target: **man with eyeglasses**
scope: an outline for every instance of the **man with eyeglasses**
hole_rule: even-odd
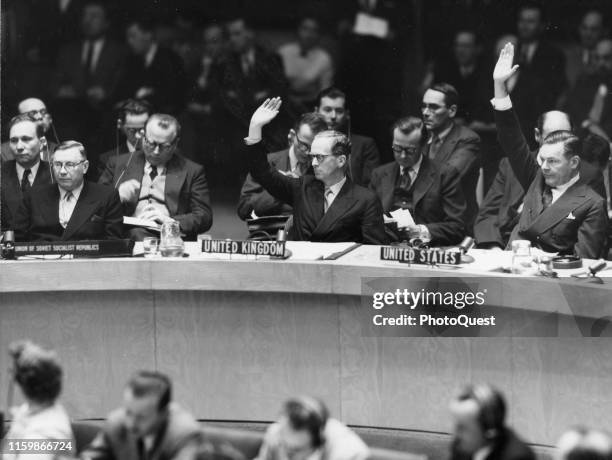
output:
[[[74,141],[66,141],[57,146],[51,157],[52,170],[55,183],[42,186],[36,186],[26,193],[14,219],[15,235],[17,241],[63,241],[113,239],[123,238],[123,218],[120,200],[116,191],[109,187],[83,180],[89,165],[85,149],[81,143]]]
[[[423,120],[427,131],[426,148],[426,153],[430,160],[442,167],[450,167],[456,169],[460,175],[460,181],[467,207],[465,218],[466,229],[468,234],[472,235],[472,228],[478,209],[476,198],[476,188],[479,176],[480,160],[480,138],[475,132],[468,128],[458,125],[454,120],[457,115],[459,96],[455,88],[447,83],[438,83],[429,88],[424,94],[421,107]]]
[[[57,144],[48,138],[51,133],[53,120],[51,115],[43,101],[37,98],[27,98],[18,103],[18,114],[28,114],[41,128],[45,141],[42,149],[44,161],[48,161],[51,153],[55,148]],[[3,142],[0,147],[0,157],[2,161],[8,161],[16,158],[8,142]]]
[[[13,118],[9,125],[9,145],[14,159],[2,163],[0,168],[1,176],[1,189],[0,196],[2,205],[0,219],[2,231],[13,229],[13,219],[20,205],[22,198],[33,186],[51,183],[51,176],[48,162],[40,160],[40,153],[44,143],[43,129],[30,114],[22,114]]]
[[[394,161],[374,169],[369,188],[374,191],[381,201],[385,212],[390,212],[400,209],[409,210],[415,224],[401,229],[399,233],[388,228],[388,232],[393,240],[401,240],[403,235],[407,234],[409,238],[418,238],[429,242],[433,245],[449,245],[459,243],[465,235],[464,216],[466,208],[465,199],[461,188],[459,172],[452,166],[441,168],[425,155],[426,145],[423,122],[417,117],[405,117],[396,121],[392,127]]]
[[[289,148],[281,151],[268,154],[268,162],[276,169],[289,177],[299,178],[306,174],[310,166],[311,160],[309,156],[311,145],[316,134],[327,129],[327,123],[321,115],[314,113],[306,113],[301,116],[294,128],[290,130],[288,137]],[[243,220],[265,216],[280,215],[291,215],[292,207],[271,195],[258,183],[249,174],[243,184],[237,210],[239,217]]]
[[[169,114],[154,114],[147,120],[142,137],[142,148],[110,159],[105,170],[100,179],[100,183],[110,185],[118,190],[126,216],[132,216],[159,224],[176,221],[180,224],[180,228],[187,238],[195,240],[197,234],[207,231],[212,226],[212,211],[210,205],[208,186],[203,167],[181,156],[176,152],[180,134],[180,125],[177,119]],[[147,229],[138,227],[129,232],[132,237],[139,240],[151,234]]]
[[[348,164],[350,155],[350,142],[346,135],[336,131],[324,131],[317,134],[312,143],[310,153],[314,175],[307,174],[299,178],[292,177],[282,174],[266,162],[266,151],[261,141],[263,128],[278,115],[282,100],[277,97],[265,101],[254,113],[250,122],[248,137],[245,139],[246,149],[245,153],[251,174],[271,195],[293,206],[293,232],[290,236],[293,240],[328,242],[345,242],[349,241],[368,244],[383,244],[387,241],[383,221],[382,207],[375,194],[365,188],[353,183],[347,175]]]

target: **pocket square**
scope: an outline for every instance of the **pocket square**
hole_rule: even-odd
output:
[[[571,211],[566,218],[567,219],[571,220],[575,220],[576,218]]]

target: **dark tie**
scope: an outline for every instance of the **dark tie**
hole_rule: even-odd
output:
[[[146,460],[147,458],[147,454],[143,438],[139,438],[137,442],[137,444],[138,456],[139,460]]]
[[[429,158],[433,160],[435,158],[442,143],[442,141],[438,136],[434,134],[430,145],[429,152]]]
[[[157,167],[152,165],[151,168],[151,170],[149,174],[151,179],[151,182],[155,181],[154,180],[158,175]]]
[[[91,66],[92,68],[94,43],[93,42],[89,40],[85,42],[85,46],[87,47],[87,51],[84,65],[85,73],[88,77],[91,75],[92,71]]]
[[[544,188],[542,195],[542,200],[543,210],[547,209],[552,203],[553,196],[552,195],[552,189],[547,184]]]
[[[20,186],[22,193],[25,193],[29,191],[31,187],[29,180],[29,177],[31,173],[31,169],[25,169],[23,173],[23,175]]]
[[[410,189],[412,182],[409,172],[411,168],[405,167],[403,167],[400,179],[400,188],[401,188],[406,191]]]

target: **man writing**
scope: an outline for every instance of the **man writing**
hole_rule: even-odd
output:
[[[262,130],[278,113],[281,103],[280,98],[268,99],[256,110],[251,119],[248,136],[245,140],[251,175],[272,195],[293,206],[294,212],[294,239],[329,242],[351,241],[372,244],[383,244],[386,240],[380,202],[372,192],[353,183],[346,175],[350,153],[350,142],[346,136],[336,131],[324,131],[315,136],[310,152],[314,174],[299,178],[287,177],[269,166],[266,161],[264,148],[261,144]]]
[[[541,167],[531,154],[523,137],[509,136],[507,130],[500,130],[498,135],[515,174],[526,192],[523,212],[510,237],[510,243],[517,239],[526,239],[544,251],[575,254],[584,258],[598,258],[604,256],[606,249],[606,231],[608,223],[605,200],[581,180],[579,173],[581,141],[569,131],[557,131],[550,134],[545,140],[538,154],[541,161]],[[493,74],[495,97],[493,101],[497,125],[517,123],[505,83],[518,69],[518,65],[513,66],[514,46],[508,42],[501,52]]]

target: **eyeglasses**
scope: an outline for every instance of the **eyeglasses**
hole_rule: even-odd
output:
[[[53,168],[59,171],[64,167],[67,171],[71,171],[81,164],[85,163],[88,160],[82,160],[78,162],[67,162],[53,161],[52,164]]]
[[[48,113],[47,109],[41,109],[37,110],[32,110],[24,113],[31,117],[35,117],[39,114],[42,118],[43,117],[49,114]]]
[[[172,142],[168,143],[160,143],[149,140],[146,135],[144,136],[143,137],[144,143],[154,151],[157,147],[158,148],[163,151],[165,150],[169,150],[175,146],[177,139],[174,139]]]
[[[418,153],[418,148],[413,146],[407,146],[405,147],[394,144],[392,145],[392,150],[395,154],[400,155],[404,153],[407,155],[413,155],[417,153]]]
[[[427,104],[423,103],[421,106],[421,111],[424,112],[426,111],[435,112],[439,110],[447,107],[436,104]]]
[[[301,140],[297,134],[295,136],[295,141],[296,139],[297,143],[296,147],[300,149],[301,151],[306,152],[310,152],[311,148],[311,145]]]
[[[328,154],[314,154],[310,153],[309,155],[311,159],[312,160],[316,159],[318,163],[322,163],[326,158],[333,156],[334,155]]]

